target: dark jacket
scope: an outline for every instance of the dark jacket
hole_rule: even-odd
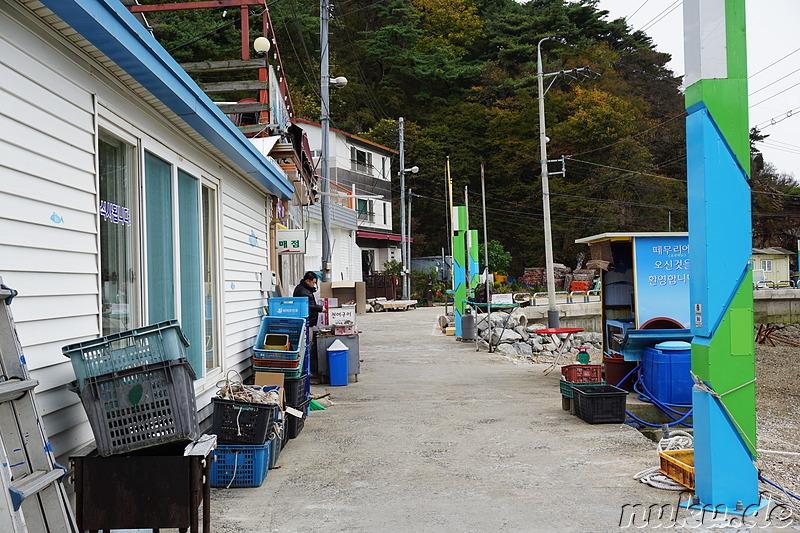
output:
[[[323,306],[317,304],[314,294],[316,288],[309,285],[303,279],[296,287],[293,293],[293,297],[307,297],[309,300],[309,326],[313,327],[317,325],[318,315],[323,310]]]

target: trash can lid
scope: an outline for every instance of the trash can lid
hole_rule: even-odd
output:
[[[687,342],[683,341],[665,341],[655,345],[656,349],[664,351],[680,351],[691,350],[691,344]]]
[[[348,347],[338,339],[336,339],[327,349],[327,351],[347,351]]]

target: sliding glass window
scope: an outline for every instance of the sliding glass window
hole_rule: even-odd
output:
[[[184,332],[190,342],[189,353],[189,361],[198,376],[203,375],[204,363],[204,334],[202,301],[203,297],[202,266],[200,220],[200,192],[198,179],[182,170],[178,170],[178,191],[179,219],[178,230],[180,238],[179,249],[180,275],[180,321]]]
[[[219,352],[217,338],[217,292],[216,288],[217,270],[217,258],[216,211],[217,207],[216,190],[204,185],[202,189],[202,230],[203,264],[204,304],[205,366],[207,372],[220,367]]]
[[[173,227],[172,184],[172,166],[162,159],[146,151],[145,157],[146,221],[146,238],[148,286],[147,292],[148,312],[148,322],[152,324],[177,318],[175,296],[175,261]]]
[[[135,188],[135,168],[134,147],[106,133],[101,131],[98,144],[99,170],[99,184],[100,190],[98,210],[99,215],[102,311],[102,334],[106,335],[137,327],[137,278],[135,242],[136,229]]]

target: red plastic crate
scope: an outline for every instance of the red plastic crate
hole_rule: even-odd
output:
[[[588,364],[572,364],[563,366],[561,370],[563,375],[567,381],[574,383],[598,383],[602,381],[602,365]]]

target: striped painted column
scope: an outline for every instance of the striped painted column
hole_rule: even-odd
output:
[[[468,232],[467,209],[465,206],[454,206],[452,211],[453,243],[454,306],[455,328],[455,334],[457,338],[462,336],[461,318],[464,313],[466,308],[467,288],[466,284],[467,254],[467,240],[466,236]]]
[[[755,387],[752,275],[748,264],[752,246],[751,217],[746,45],[744,0],[684,0],[686,85],[689,240],[692,262],[690,289],[693,317],[692,370],[699,382],[693,393],[695,449],[695,489],[701,507],[732,511],[738,507],[754,512],[759,502],[757,471],[753,463],[756,453]]]
[[[479,253],[478,230],[468,230],[467,235],[467,252],[469,268],[469,288],[473,290],[480,284],[479,257]]]

